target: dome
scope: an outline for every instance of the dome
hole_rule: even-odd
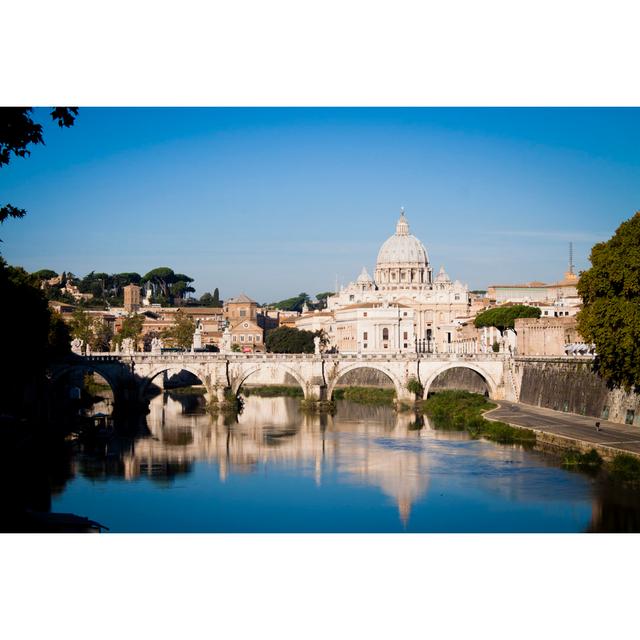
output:
[[[441,266],[439,272],[436,277],[435,276],[434,282],[439,283],[447,283],[451,282],[451,281],[443,266]]]
[[[392,265],[405,265],[415,267],[428,267],[428,257],[426,249],[419,239],[409,233],[409,225],[402,209],[401,214],[396,226],[396,232],[384,242],[379,251],[377,259],[377,268],[381,268]]]
[[[365,267],[363,267],[361,272],[357,279],[357,283],[362,284],[369,284],[374,282],[368,273]]]

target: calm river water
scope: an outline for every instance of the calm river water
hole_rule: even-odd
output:
[[[212,417],[205,413],[203,397],[163,394],[152,399],[150,411],[134,435],[74,445],[68,477],[52,498],[51,510],[86,516],[108,527],[111,532],[572,532],[610,530],[640,530],[639,510],[635,497],[630,502],[585,475],[565,470],[543,453],[468,438],[466,433],[433,430],[426,419],[421,427],[412,413],[396,414],[391,408],[364,406],[340,400],[334,417],[301,414],[297,398],[247,396],[243,412],[236,418]]]

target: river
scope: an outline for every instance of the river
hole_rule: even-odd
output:
[[[640,507],[636,496],[610,490],[598,480],[562,468],[554,458],[540,452],[473,439],[464,432],[435,431],[425,417],[423,425],[414,413],[396,413],[393,409],[338,401],[335,416],[301,413],[298,398],[247,396],[240,416],[209,416],[202,397],[164,393],[151,399],[150,412],[131,434],[74,443],[71,448],[68,478],[55,489],[50,510],[86,516],[108,527],[110,532],[560,532],[640,530]]]

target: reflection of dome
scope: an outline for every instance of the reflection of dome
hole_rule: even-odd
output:
[[[385,266],[395,266],[428,267],[428,257],[426,249],[419,239],[409,233],[409,226],[403,210],[396,226],[396,233],[384,242],[379,251],[377,259],[377,268],[382,268]]]

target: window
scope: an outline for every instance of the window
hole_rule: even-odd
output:
[[[260,342],[260,336],[258,335],[256,335],[254,339],[256,343],[259,342]]]
[[[240,341],[243,342],[244,342],[245,338],[245,336],[244,335],[240,335]]]
[[[408,332],[405,331],[403,334],[403,338],[404,340],[408,340]]]
[[[405,349],[408,348],[408,344],[406,343],[404,343],[404,347]]]
[[[364,343],[363,346],[364,349],[367,349],[367,343]]]
[[[353,294],[349,296],[349,301],[354,301],[354,296]]]
[[[407,312],[405,312],[407,311],[403,312],[403,316],[406,317],[407,316]]]
[[[385,341],[389,339],[389,332],[388,328],[383,328],[382,335],[383,340],[385,340]]]
[[[232,337],[232,341],[235,342],[239,341],[238,340],[238,336],[237,335],[233,335]]]
[[[253,341],[253,337],[252,335],[248,335],[247,338],[248,341],[251,342]]]
[[[363,340],[368,340],[368,332],[363,332]]]
[[[386,350],[388,348],[388,344],[387,343],[383,343],[385,344],[383,345]]]
[[[241,317],[245,317],[246,315],[246,310],[244,309],[240,309],[239,312],[239,316]]]
[[[367,317],[367,312],[364,312],[363,315],[363,317]]]

